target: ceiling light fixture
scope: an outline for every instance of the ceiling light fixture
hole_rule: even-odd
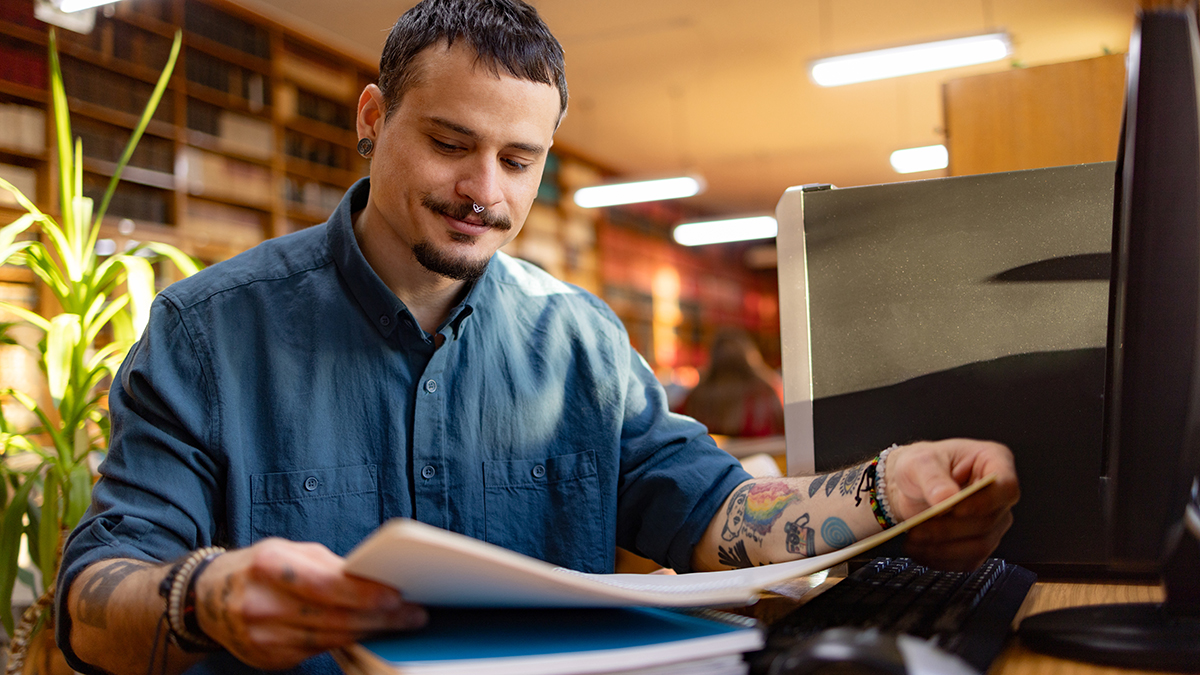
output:
[[[688,176],[671,178],[596,186],[581,188],[575,192],[574,200],[577,205],[584,208],[593,208],[625,204],[683,198],[693,196],[702,191],[703,183],[700,179]]]
[[[59,6],[60,11],[67,13],[75,12],[117,2],[118,0],[62,0]]]
[[[934,145],[904,149],[893,152],[890,157],[890,163],[896,172],[903,174],[948,168],[948,150],[943,144]]]
[[[814,61],[810,69],[811,78],[819,85],[829,87],[997,61],[1011,55],[1011,43],[1007,33],[994,33],[826,58]]]
[[[677,226],[673,234],[675,241],[686,246],[693,246],[758,239],[771,238],[776,236],[778,228],[776,218],[769,216],[754,217],[687,223]]]

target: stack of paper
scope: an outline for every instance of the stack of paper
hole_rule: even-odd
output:
[[[811,558],[747,569],[677,575],[586,574],[559,567],[481,541],[406,519],[391,520],[349,554],[346,571],[399,588],[407,600],[430,607],[431,623],[423,630],[380,637],[335,654],[348,675],[508,675],[565,675],[609,673],[659,675],[674,673],[729,675],[746,673],[742,654],[763,647],[763,631],[750,619],[712,610],[677,611],[665,609],[748,605],[765,589],[794,578],[822,571],[869,549],[945,511],[995,480],[992,475],[895,527],[840,550]]]
[[[763,647],[763,633],[753,620],[727,613],[710,611],[688,612],[646,608],[567,609],[458,609],[431,608],[429,625],[422,630],[370,640],[334,655],[347,675],[574,675],[608,673],[658,675],[683,674],[742,675],[747,670],[741,654]]]

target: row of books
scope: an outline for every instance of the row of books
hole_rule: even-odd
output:
[[[44,90],[47,85],[47,57],[45,51],[37,48],[19,46],[9,42],[0,41],[0,79],[25,86]]]
[[[186,66],[186,79],[190,82],[223,92],[245,101],[252,110],[257,110],[271,103],[269,82],[262,74],[222,60],[195,49],[188,49],[185,56]]]
[[[138,221],[157,223],[171,223],[170,208],[172,195],[169,191],[123,181],[118,184],[105,216],[116,218],[127,218]],[[84,194],[99,203],[109,182],[108,177],[85,173],[83,179]]]
[[[356,74],[352,70],[337,68],[325,65],[289,52],[284,52],[278,60],[279,73],[287,80],[304,83],[305,88],[322,96],[339,101],[353,101],[359,93]]]
[[[63,57],[62,64],[64,87],[68,96],[131,115],[140,117],[153,91],[153,84],[130,78],[75,58]],[[154,119],[170,123],[173,119],[173,97],[164,95],[154,114]]]
[[[285,135],[284,144],[284,151],[287,155],[313,163],[349,171],[354,171],[353,158],[349,150],[341,145],[288,130]]]
[[[274,130],[269,121],[238,113],[195,99],[189,99],[187,106],[187,127],[192,130],[216,137],[218,147],[223,150],[237,153],[261,159],[270,159],[274,151]]]
[[[36,199],[37,175],[36,170],[26,167],[0,163],[0,177],[10,183],[29,199]],[[0,204],[15,206],[19,204],[16,197],[7,190],[0,190]]]
[[[0,148],[12,149],[31,154],[39,154],[45,151],[45,112],[39,108],[9,103],[0,103]]]
[[[184,14],[184,27],[191,32],[258,58],[265,59],[270,58],[270,44],[269,33],[264,29],[201,2],[189,0],[185,3]]]
[[[81,116],[77,116],[73,121],[72,132],[75,137],[81,139],[85,156],[109,162],[118,162],[131,134],[130,131]],[[174,173],[174,143],[169,140],[150,135],[143,135],[129,161],[130,166],[143,168],[164,173]]]
[[[130,24],[98,16],[94,30],[87,34],[70,31],[60,32],[59,39],[64,43],[73,43],[103,55],[157,71],[164,67],[169,57],[172,42],[168,38],[142,29]]]
[[[285,199],[290,203],[315,214],[327,215],[333,212],[344,195],[344,189],[320,183],[316,181],[302,179],[291,176],[287,176],[285,180]]]
[[[182,177],[187,187],[189,194],[227,200],[265,208],[269,207],[272,184],[270,168],[192,147],[187,147],[183,150]]]

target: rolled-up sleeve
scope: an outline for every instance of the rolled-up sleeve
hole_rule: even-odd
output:
[[[736,486],[751,478],[735,458],[718,448],[704,426],[690,418],[668,411],[665,392],[646,362],[631,347],[623,415],[621,471],[618,506],[618,544],[668,566],[679,572],[690,572],[692,551],[723,502]]]
[[[152,309],[149,325],[120,368],[108,398],[112,422],[110,451],[100,467],[101,480],[96,484],[90,509],[65,544],[57,588],[57,642],[73,667],[83,670],[69,643],[71,621],[65,605],[70,585],[85,568],[102,559],[129,558],[152,562],[167,562],[219,538],[217,523],[222,522],[222,465],[211,449],[219,414],[212,379],[205,366],[203,340],[189,333],[177,307],[165,296],[159,295]]]

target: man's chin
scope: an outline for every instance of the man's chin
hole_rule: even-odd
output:
[[[440,275],[454,280],[471,282],[479,278],[485,273],[490,260],[490,256],[480,259],[452,255],[437,249],[425,241],[415,245],[412,249],[418,263],[430,271]]]

